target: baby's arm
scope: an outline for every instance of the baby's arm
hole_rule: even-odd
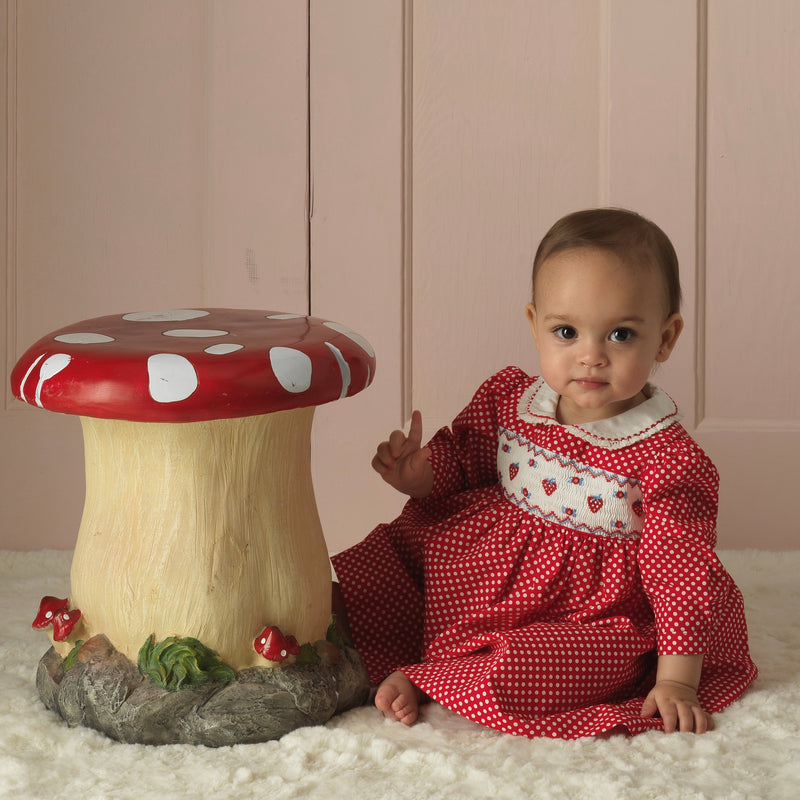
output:
[[[421,448],[422,434],[422,420],[420,411],[413,411],[408,436],[401,430],[393,431],[388,440],[380,444],[372,461],[372,467],[381,475],[383,479],[397,490],[414,498],[423,498],[431,493],[434,481],[433,470],[429,460],[432,451],[427,447]]]
[[[465,490],[489,486],[497,482],[497,419],[496,410],[498,397],[507,397],[515,393],[521,384],[529,385],[530,379],[519,368],[509,367],[490,378],[481,385],[470,402],[454,420],[450,428],[442,427],[434,436],[427,447],[422,447],[422,418],[418,411],[413,412],[408,436],[401,430],[394,431],[387,440],[379,445],[371,465],[387,482],[399,491],[414,498],[423,498],[433,494],[443,497]]]
[[[658,658],[656,683],[644,702],[641,713],[645,717],[653,717],[658,711],[664,722],[664,730],[669,733],[674,731],[703,733],[713,728],[713,719],[702,709],[697,696],[697,688],[700,681],[703,659],[703,655],[663,655]]]
[[[665,731],[694,731],[701,734],[712,727],[711,717],[700,705],[697,695],[704,658],[701,654],[709,650],[709,629],[720,606],[727,602],[723,569],[714,552],[718,498],[718,475],[710,459],[688,436],[683,436],[667,447],[642,475],[643,502],[646,513],[639,553],[639,565],[643,584],[655,614],[659,652],[656,684],[643,705],[642,715],[652,717],[658,712],[663,718]]]

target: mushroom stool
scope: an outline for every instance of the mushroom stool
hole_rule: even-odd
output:
[[[188,742],[214,746],[274,739],[301,725],[317,724],[365,700],[370,687],[361,660],[331,624],[331,572],[310,476],[310,436],[314,406],[361,392],[373,379],[375,356],[367,340],[339,324],[311,317],[255,310],[187,309],[108,316],[80,322],[49,334],[28,349],[11,373],[14,396],[47,410],[80,415],[84,434],[86,471],[85,506],[72,563],[70,598],[44,597],[33,627],[51,627],[52,648],[41,660],[36,684],[45,703],[71,724],[84,724],[122,741],[146,743]]]

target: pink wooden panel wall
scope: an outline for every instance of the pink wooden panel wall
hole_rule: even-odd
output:
[[[451,420],[486,377],[511,363],[532,370],[537,362],[523,307],[530,299],[531,259],[542,234],[561,213],[598,202],[598,145],[601,123],[598,107],[600,4],[504,2],[500,14],[496,4],[476,3],[464,14],[464,4],[453,2],[415,3],[413,20],[412,197],[412,403],[420,408],[429,433]]]
[[[656,377],[682,404],[686,423],[717,461],[722,477],[720,546],[796,547],[777,504],[758,499],[790,495],[800,425],[798,373],[787,350],[797,345],[800,283],[790,254],[797,249],[786,223],[800,211],[798,164],[792,143],[800,114],[796,99],[798,10],[791,0],[771,3],[769,16],[761,3],[694,0],[536,3],[405,2],[404,65],[404,226],[402,360],[387,365],[400,383],[403,424],[412,406],[422,407],[428,434],[459,411],[481,378],[508,362],[535,368],[535,359],[522,314],[533,250],[545,229],[560,214],[575,207],[610,204],[635,208],[657,220],[672,237],[682,263],[686,328],[679,350]],[[385,410],[386,431],[397,426],[395,388],[377,382],[373,393]],[[329,32],[358,52],[359,33],[346,31],[357,12]],[[352,153],[367,142],[351,124]],[[383,178],[396,175],[397,156],[390,157]],[[776,375],[768,404],[758,402]],[[343,545],[358,537],[346,530]],[[376,326],[387,309],[378,309]]]
[[[800,370],[797,363],[797,347],[800,340],[800,273],[796,267],[800,246],[800,161],[797,144],[800,125],[800,97],[797,86],[800,69],[800,6],[792,0],[729,3],[713,0],[708,3],[707,72],[705,242],[699,267],[705,301],[700,309],[704,327],[698,341],[698,438],[718,460],[724,483],[721,526],[739,546],[798,548],[797,531],[787,511],[796,492],[800,438]]]
[[[83,456],[78,418],[40,412],[12,399],[8,384],[9,371],[24,348],[50,330],[73,321],[109,313],[211,304],[306,311],[308,302],[307,189],[307,14],[304,4],[235,0],[224,5],[183,0],[161,3],[94,0],[6,0],[0,1],[2,90],[2,199],[4,212],[0,256],[5,280],[0,281],[4,367],[0,421],[0,548],[73,547],[83,504]]]
[[[576,207],[601,204],[633,206],[656,219],[672,236],[683,266],[687,329],[676,355],[658,375],[720,467],[724,486],[719,542],[728,547],[796,548],[772,497],[788,494],[800,429],[798,370],[793,365],[800,283],[794,266],[800,178],[795,143],[800,110],[796,94],[798,10],[793,0],[770,0],[768,16],[758,0],[523,0],[435,1],[312,0],[311,5],[250,0],[158,3],[84,1],[0,0],[3,102],[0,106],[2,261],[6,280],[0,283],[6,376],[23,347],[49,329],[82,317],[121,310],[202,304],[278,308],[336,318],[368,336],[379,354],[376,381],[367,393],[317,411],[313,444],[315,486],[329,548],[338,551],[399,510],[402,501],[373,475],[368,465],[376,442],[421,406],[429,433],[457,413],[482,378],[509,362],[535,370],[535,357],[522,311],[528,293],[530,261],[541,234],[557,216]],[[0,548],[72,547],[80,515],[82,458],[78,420],[20,407],[5,390],[0,420]]]
[[[370,389],[346,401],[317,408],[312,439],[314,485],[322,524],[331,552],[360,540],[375,524],[398,513],[402,499],[376,476],[369,466],[376,444],[403,421],[404,283],[405,226],[403,157],[404,137],[404,10],[402,2],[378,3],[356,0],[322,1],[311,3],[310,37],[311,177],[311,309],[315,315],[341,320],[367,337],[377,353],[376,379]]]

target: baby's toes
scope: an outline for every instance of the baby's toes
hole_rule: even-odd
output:
[[[418,715],[418,705],[413,699],[409,699],[404,695],[401,694],[392,705],[395,717],[398,721],[406,725],[412,725],[416,722]]]

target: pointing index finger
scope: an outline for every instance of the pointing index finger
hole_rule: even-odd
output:
[[[422,440],[422,416],[420,411],[416,410],[412,412],[412,413],[408,436],[408,443],[416,450],[420,448]]]

